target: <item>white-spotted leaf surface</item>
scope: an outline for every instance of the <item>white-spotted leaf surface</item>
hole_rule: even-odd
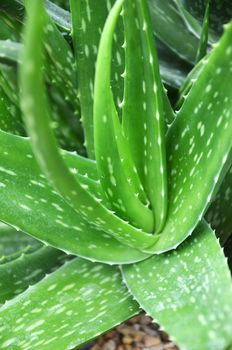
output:
[[[168,184],[169,204],[166,224],[155,247],[150,248],[154,251],[161,252],[175,247],[191,234],[193,230],[203,215],[212,197],[214,190],[231,150],[232,144],[232,101],[231,81],[232,77],[232,24],[227,26],[223,36],[209,57],[197,80],[193,85],[188,96],[168,132],[167,137],[168,167]]]
[[[123,284],[120,272],[118,268],[100,264],[96,264],[90,263],[81,259],[76,259],[67,263],[52,274],[48,275],[41,281],[28,289],[23,293],[0,308],[0,339],[1,349],[18,348],[22,350],[46,350],[55,349],[59,350],[75,348],[131,317],[139,312],[139,306],[132,298]]]
[[[44,277],[48,273],[52,272],[62,264],[65,254],[53,248],[44,246],[36,251],[28,254],[23,254],[17,258],[0,266],[0,304],[2,304],[7,300],[13,299],[16,295],[20,294],[30,286],[36,283]]]
[[[44,242],[69,253],[81,256],[90,259],[112,263],[128,263],[146,258],[147,255],[136,250],[125,246],[121,244],[112,237],[102,231],[97,230],[74,211],[50,185],[44,176],[40,171],[34,157],[28,140],[2,132],[0,132],[0,156],[1,160],[0,167],[0,185],[1,189],[0,198],[0,220],[4,221],[13,226],[15,226]],[[94,180],[95,172],[95,163],[65,151],[63,156],[68,167],[75,177],[82,181],[85,180],[82,185],[87,186],[85,174]],[[84,170],[89,170],[89,172],[83,173]]]
[[[23,56],[24,63],[21,67],[20,74],[20,80],[22,91],[21,103],[24,114],[24,119],[32,144],[38,162],[50,180],[68,204],[89,223],[110,234],[120,241],[133,247],[139,247],[143,248],[147,247],[157,240],[153,235],[143,232],[117,216],[101,202],[101,198],[96,197],[76,180],[73,175],[66,166],[62,158],[55,138],[50,125],[50,112],[46,96],[42,71],[41,69],[43,64],[42,55],[42,48],[43,26],[45,20],[43,8],[41,2],[34,2],[29,4],[30,14],[25,33],[25,48]]]
[[[225,258],[213,231],[204,223],[200,223],[192,237],[184,242],[177,250],[157,256],[152,257],[140,263],[123,267],[125,281],[129,289],[144,310],[169,333],[171,338],[179,345],[181,350],[225,350],[232,342],[232,287],[231,278]]]

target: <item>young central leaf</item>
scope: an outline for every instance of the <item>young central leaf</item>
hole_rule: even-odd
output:
[[[232,148],[232,120],[231,116],[232,98],[231,82],[232,76],[232,23],[226,27],[225,32],[218,44],[206,60],[205,65],[191,89],[186,99],[169,130],[167,136],[167,147],[169,154],[168,162],[169,190],[169,207],[166,224],[158,242],[153,251],[160,252],[177,246],[191,233],[203,215],[210,202],[225,165]]]
[[[65,200],[81,217],[88,225],[92,225],[96,228],[108,233],[120,241],[131,246],[143,249],[153,244],[157,239],[155,236],[145,232],[131,225],[124,221],[105,206],[101,199],[97,197],[71,173],[64,162],[59,149],[50,124],[50,111],[45,90],[42,68],[43,64],[42,54],[43,30],[45,21],[44,14],[44,10],[40,1],[36,1],[28,3],[28,10],[29,16],[25,34],[25,47],[22,59],[24,63],[21,67],[20,71],[21,97],[21,102],[24,118],[28,133],[30,136],[34,152],[41,167],[52,183]],[[150,222],[145,217],[144,221],[151,226]],[[147,211],[149,216],[148,208]]]
[[[118,1],[108,17],[101,39],[96,70],[94,106],[95,153],[102,186],[107,196],[111,201],[113,209],[123,218],[127,220],[132,224],[141,228],[145,231],[149,232],[153,232],[153,216],[152,212],[147,205],[148,204],[135,167],[133,163],[127,141],[122,133],[122,129],[114,102],[113,96],[110,84],[111,72],[112,46],[114,31],[123,1]]]
[[[163,98],[165,104],[166,101],[159,72],[157,54],[154,45],[154,39],[146,1],[136,1],[134,5],[130,0],[126,0],[124,8],[125,37],[126,57],[125,92],[125,98],[123,110],[123,128],[127,139],[139,174],[151,204],[155,219],[155,228],[156,232],[161,231],[165,222],[167,207],[167,192],[166,167]]]

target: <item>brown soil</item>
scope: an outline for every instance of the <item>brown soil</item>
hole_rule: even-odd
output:
[[[162,331],[160,331],[158,325],[154,324],[149,317],[144,315],[140,315],[133,318],[127,322],[121,325],[110,331],[104,335],[98,338],[95,343],[88,347],[89,350],[179,350],[179,348],[169,341],[167,334]]]

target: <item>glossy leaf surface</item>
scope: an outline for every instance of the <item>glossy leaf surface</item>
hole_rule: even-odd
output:
[[[119,269],[100,264],[93,264],[80,259],[75,259],[48,276],[11,301],[5,304],[0,310],[0,341],[2,349],[9,349],[9,347],[18,347],[23,350],[26,350],[30,348],[48,350],[52,348],[61,349],[72,349],[84,343],[131,317],[139,312],[138,304],[133,300],[122,282]]]
[[[192,237],[176,250],[159,256],[152,257],[143,262],[123,268],[125,280],[129,289],[144,310],[170,334],[171,338],[179,345],[182,350],[223,350],[232,344],[232,316],[231,312],[232,302],[232,289],[231,278],[226,260],[213,232],[205,223],[200,223]],[[172,321],[176,318],[176,322]]]

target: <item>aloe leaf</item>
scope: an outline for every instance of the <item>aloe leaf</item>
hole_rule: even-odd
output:
[[[70,0],[70,4],[72,16],[73,27],[72,32],[75,51],[78,75],[78,80],[80,92],[80,98],[82,114],[82,120],[85,133],[86,146],[87,148],[89,157],[95,158],[94,145],[93,114],[94,79],[98,48],[101,35],[107,16],[114,2],[111,0],[103,0],[100,7],[95,0],[90,0],[87,2],[83,0],[78,1]],[[123,80],[121,76],[124,69],[123,65],[124,61],[123,56],[123,49],[121,46],[123,42],[122,26],[120,22],[114,36],[114,53],[112,61],[112,86],[116,96],[115,100],[120,104],[123,90]]]
[[[118,268],[100,264],[93,264],[80,259],[75,259],[48,276],[37,284],[31,287],[25,292],[4,305],[0,310],[0,325],[1,329],[0,340],[1,348],[3,349],[16,346],[23,350],[31,348],[47,350],[52,348],[57,349],[72,349],[79,346],[120,323],[131,317],[139,312],[138,304],[132,299],[122,282],[120,272]]]
[[[158,60],[151,27],[151,22],[146,2],[142,1],[136,3],[136,9],[132,7],[132,3],[125,1],[125,7],[126,59],[125,92],[125,99],[123,109],[123,113],[124,131],[131,149],[136,166],[152,207],[155,218],[155,232],[161,231],[165,221],[167,206],[166,160],[165,148],[164,125],[164,109],[163,104],[168,103],[167,98],[164,92],[159,72]],[[137,72],[135,79],[134,74],[135,68]],[[135,123],[138,127],[134,127]]]
[[[207,54],[208,40],[209,23],[210,5],[210,0],[208,0],[206,4],[205,12],[203,22],[199,45],[197,53],[196,62],[198,62]]]
[[[190,91],[193,84],[197,79],[204,67],[207,62],[207,58],[209,57],[205,57],[197,63],[189,73],[186,78],[179,90],[179,97],[175,107],[176,107],[177,110],[180,109],[184,101],[187,97],[189,92]]]
[[[164,84],[166,86],[169,88],[179,89],[181,87],[185,80],[188,73],[188,70],[186,66],[185,68],[185,62],[182,60],[177,58],[177,57],[170,49],[166,49],[165,45],[157,41],[157,47],[159,59],[160,71],[161,77]]]
[[[16,258],[22,251],[29,250],[33,250],[30,248],[35,247],[39,247],[42,245],[38,241],[25,234],[2,223],[0,223],[0,262],[2,263],[5,259],[6,257],[11,259],[11,258],[16,256]]]
[[[188,11],[186,9],[184,5],[184,1],[182,0],[175,0],[177,8],[183,19],[186,25],[190,32],[192,32],[196,37],[200,39],[202,28],[200,22]]]
[[[47,15],[46,17],[45,31],[46,35],[44,36],[45,40],[45,47],[48,54],[53,64],[52,80],[55,85],[63,92],[63,96],[67,102],[73,106],[74,110],[79,110],[78,91],[76,76],[74,58],[72,51],[68,44],[64,38],[51,19]]]
[[[69,150],[76,150],[80,154],[85,155],[83,144],[83,135],[80,123],[73,113],[72,109],[63,98],[63,94],[59,90],[59,86],[54,81],[53,76],[56,76],[56,72],[51,73],[51,62],[47,61],[45,65],[46,79],[49,96],[51,100],[53,125],[53,129],[59,141],[59,145],[63,148]],[[21,43],[5,40],[0,42],[0,61],[6,64],[16,65],[21,63],[21,58],[23,49],[23,45]],[[15,131],[13,127],[15,123],[21,122],[21,117],[15,117],[15,113],[20,114],[19,110],[15,110],[15,107],[12,106],[13,112],[13,118],[9,113],[2,114],[2,118],[1,123],[7,120],[6,126],[13,124],[7,128],[2,125],[2,130],[13,132],[17,134],[24,135],[22,128],[17,132]],[[12,100],[18,107],[18,95]],[[8,96],[11,96],[12,90],[7,89]],[[14,72],[15,76],[16,72]],[[5,106],[6,102],[4,102]]]
[[[107,196],[111,201],[114,209],[119,216],[124,218],[134,225],[141,228],[145,231],[149,232],[153,232],[153,216],[151,210],[144,206],[139,199],[143,200],[145,195],[141,186],[140,181],[132,160],[127,142],[123,135],[118,114],[115,105],[113,97],[113,93],[110,86],[112,49],[113,37],[116,25],[122,6],[122,2],[118,1],[107,19],[102,35],[100,43],[96,69],[95,84],[94,107],[94,127],[95,151],[101,183]]]
[[[69,11],[65,10],[59,6],[48,0],[45,0],[45,8],[49,15],[53,20],[61,29],[66,31],[69,32],[71,31],[72,25],[71,17]]]
[[[5,40],[1,40],[0,43],[0,60],[4,63],[10,64],[14,64],[17,62],[18,62],[21,52],[22,46],[21,44],[13,41]]]
[[[3,304],[6,300],[10,300],[27,289],[30,285],[34,284],[40,280],[48,273],[59,267],[62,263],[62,258],[66,255],[57,250],[49,247],[42,247],[36,251],[28,254],[23,254],[15,260],[11,261],[0,266],[0,304]]]
[[[21,25],[19,22],[10,16],[9,17],[8,13],[2,13],[0,10],[0,39],[3,40],[13,40],[18,41],[20,37]],[[1,8],[1,4],[0,6]]]
[[[179,13],[177,9],[176,2],[172,0],[171,1],[155,0],[149,0],[150,10],[154,25],[154,30],[157,37],[182,58],[188,62],[194,63],[198,46],[198,40],[188,29],[182,17],[181,13]],[[168,26],[167,23],[167,18],[168,20]]]
[[[223,0],[225,1],[217,0],[212,0],[212,4],[210,16],[210,32],[216,41],[221,35],[223,30],[223,25],[227,23],[231,20],[232,16],[232,8],[230,0]],[[187,11],[193,16],[201,23],[202,23],[206,1],[204,0],[182,0],[183,3]]]
[[[0,220],[18,228],[45,243],[69,253],[94,260],[111,263],[128,263],[146,258],[147,255],[136,250],[125,246],[121,244],[112,237],[102,231],[97,230],[91,225],[85,222],[82,217],[69,206],[65,202],[57,192],[53,190],[46,179],[41,173],[35,160],[30,147],[29,140],[12,135],[0,132],[0,185],[1,189],[0,196]],[[63,156],[68,167],[75,177],[86,181],[88,175],[87,171],[90,164],[95,163],[76,156],[67,152],[63,152]],[[91,175],[90,179],[94,180],[94,171],[88,173]],[[83,162],[83,168],[81,162],[77,163],[80,158]],[[87,181],[83,185],[87,186]]]
[[[9,68],[7,66],[5,70],[1,65],[0,78],[0,85],[4,91],[5,93],[15,106],[18,107],[18,98],[17,93],[15,90],[15,88],[10,80],[6,78],[11,78],[11,71],[7,69]]]
[[[1,11],[2,11],[6,14],[8,14],[13,17],[19,21],[22,21],[24,14],[24,6],[22,1],[18,0],[6,0],[8,1],[1,2],[0,7]]]
[[[134,247],[147,247],[156,241],[156,237],[146,233],[130,225],[115,215],[108,209],[92,194],[86,189],[82,187],[80,182],[76,180],[67,168],[61,156],[55,139],[50,126],[49,110],[45,90],[41,69],[42,65],[42,39],[44,19],[44,14],[41,2],[29,2],[29,20],[26,27],[25,40],[25,48],[23,58],[24,63],[21,67],[20,72],[20,84],[22,91],[21,103],[28,132],[31,137],[32,146],[38,161],[43,170],[65,200],[89,223],[110,234],[122,242]]]
[[[46,69],[46,73],[49,74],[53,85],[54,85],[60,90],[65,101],[71,105],[74,111],[79,111],[78,90],[77,82],[76,77],[75,65],[73,53],[71,48],[51,18],[47,13],[44,13],[44,29],[45,33],[44,38],[44,43],[49,59],[46,63],[49,67]],[[25,3],[26,10],[29,5],[29,1],[27,0]]]
[[[232,144],[231,135],[232,131],[231,104],[232,93],[230,86],[232,71],[231,59],[232,55],[231,43],[232,35],[232,24],[229,24],[217,46],[212,52],[198,78],[193,85],[187,98],[173,123],[169,129],[167,137],[167,148],[169,155],[168,163],[169,175],[169,207],[166,224],[154,251],[158,252],[175,247],[189,235],[190,235],[207,208],[214,193],[215,188],[230,152]],[[218,139],[223,140],[219,148]]]
[[[0,129],[5,131],[10,132],[17,134],[24,135],[25,133],[20,114],[19,110],[17,108],[8,97],[5,93],[1,86],[0,86]],[[0,85],[1,85],[1,77],[0,79]]]
[[[230,235],[232,231],[232,222],[231,218],[232,208],[232,168],[231,166],[225,177],[217,193],[215,198],[209,208],[206,214],[206,219],[216,231],[217,234],[220,240],[223,245]]]
[[[224,350],[232,341],[232,316],[231,312],[232,302],[232,289],[231,278],[226,260],[213,232],[205,223],[200,223],[193,236],[189,239],[175,251],[153,257],[135,265],[124,266],[123,271],[126,283],[129,289],[144,310],[169,333],[172,339],[184,350]],[[178,322],[173,322],[174,315],[178,315]]]
[[[71,31],[71,17],[69,12],[63,9],[52,2],[48,0],[45,0],[45,7],[49,15],[54,21],[61,29],[66,31],[69,32]],[[0,5],[0,9],[6,13],[10,14],[13,17],[22,22],[23,21],[24,13],[24,0],[9,0],[2,2]]]

